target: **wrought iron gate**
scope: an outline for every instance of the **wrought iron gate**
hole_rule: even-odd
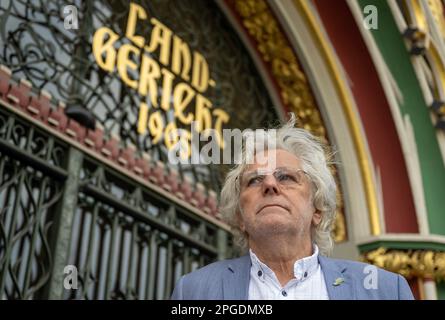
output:
[[[98,299],[161,299],[168,298],[175,282],[180,275],[226,255],[227,232],[159,194],[127,178],[40,129],[34,124],[19,118],[2,105],[0,109],[0,190],[1,215],[0,224],[0,294],[3,299],[69,298]],[[77,290],[64,290],[65,265],[75,265],[78,270],[79,286]]]

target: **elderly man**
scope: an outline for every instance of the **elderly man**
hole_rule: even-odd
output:
[[[269,147],[255,152],[253,161],[247,164],[245,151],[242,157],[244,161],[229,172],[221,193],[221,215],[233,228],[236,242],[247,254],[239,258],[216,262],[184,276],[179,280],[171,299],[324,299],[413,299],[409,286],[402,276],[358,262],[326,258],[332,248],[331,228],[334,220],[336,204],[336,183],[328,167],[323,144],[306,130],[294,128],[295,121],[293,116],[290,122],[275,131],[274,141],[268,141]]]

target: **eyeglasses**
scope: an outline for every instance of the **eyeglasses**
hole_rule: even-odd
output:
[[[261,170],[261,169],[249,172],[244,173],[241,177],[240,185],[242,189],[253,188],[261,186],[266,176],[272,174],[276,180],[281,186],[285,186],[302,185],[303,183],[305,174],[307,174],[304,170],[300,169],[291,168],[285,167],[280,167],[271,172],[270,170]]]

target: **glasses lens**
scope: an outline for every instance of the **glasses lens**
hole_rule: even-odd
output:
[[[302,180],[302,171],[300,170],[286,169],[279,169],[274,172],[274,176],[279,183],[283,185],[288,185],[301,184]]]
[[[282,168],[277,168],[272,174],[276,180],[280,185],[289,186],[289,185],[302,184],[304,172],[300,169]],[[254,187],[261,185],[264,180],[265,176],[270,174],[270,173],[254,171],[255,172],[250,172],[243,174],[241,180],[241,184],[242,188]]]

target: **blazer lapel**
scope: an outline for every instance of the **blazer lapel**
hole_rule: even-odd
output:
[[[250,273],[251,263],[249,254],[236,259],[232,260],[225,271],[225,275],[223,278],[223,299],[228,300],[248,300],[248,293],[250,277]]]
[[[352,279],[347,276],[346,272],[347,268],[336,261],[319,255],[319,262],[324,276],[329,297],[332,300],[346,300],[355,299],[355,292],[354,294]]]
[[[249,287],[251,262],[249,254],[231,261],[227,267],[223,280],[223,299],[228,300],[247,300]],[[329,297],[332,300],[346,300],[355,299],[352,280],[346,273],[347,267],[336,261],[319,255],[319,262],[324,276]]]

